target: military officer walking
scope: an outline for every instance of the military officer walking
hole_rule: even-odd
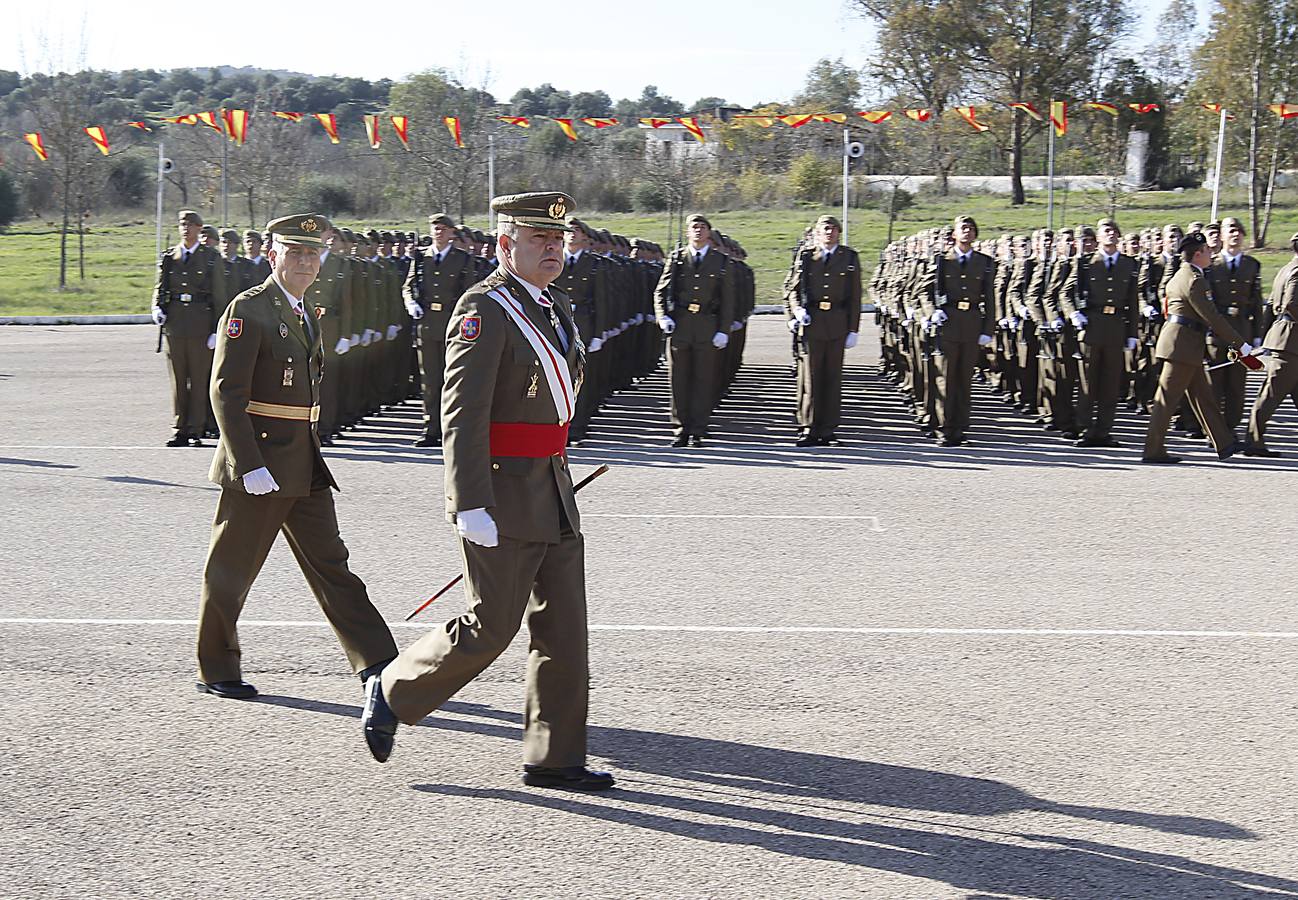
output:
[[[366,678],[397,654],[390,630],[369,599],[364,583],[347,567],[348,552],[340,537],[331,490],[337,487],[321,455],[316,427],[322,360],[320,323],[301,297],[320,271],[321,235],[330,228],[328,220],[319,215],[295,215],[272,221],[271,278],[235,298],[221,318],[210,394],[222,435],[208,477],[221,487],[203,579],[197,638],[199,691],[243,700],[256,696],[256,687],[242,680],[241,651],[235,623],[278,532],[283,533],[354,671]]]
[[[1276,457],[1282,455],[1265,447],[1265,433],[1268,422],[1283,401],[1289,397],[1298,408],[1298,330],[1295,326],[1295,320],[1298,316],[1298,233],[1291,235],[1290,246],[1294,254],[1275,276],[1271,297],[1274,321],[1262,341],[1262,347],[1270,352],[1267,378],[1255,402],[1249,419],[1247,444],[1244,451],[1247,456]]]

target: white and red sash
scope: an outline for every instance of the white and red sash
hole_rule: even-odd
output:
[[[575,394],[566,359],[527,316],[522,303],[510,295],[506,289],[497,287],[486,293],[503,308],[508,316],[522,332],[536,354],[546,378],[550,393],[555,406],[559,425],[566,425],[573,419]]]

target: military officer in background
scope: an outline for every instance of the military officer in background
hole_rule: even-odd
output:
[[[420,369],[422,374],[424,419],[424,434],[413,443],[418,447],[429,447],[441,444],[441,398],[444,380],[447,328],[456,302],[479,277],[478,265],[468,253],[456,246],[456,224],[448,214],[435,214],[429,217],[431,244],[418,253],[409,269],[403,289],[404,304],[411,318],[416,322]]]
[[[610,317],[611,303],[607,261],[591,250],[591,227],[573,215],[566,221],[570,229],[564,233],[564,269],[552,284],[567,295],[572,305],[574,318],[587,351],[587,372],[570,432],[570,440],[575,444],[585,439],[591,419],[607,389],[603,350],[606,336],[612,332]]]
[[[688,245],[676,250],[669,258],[655,290],[655,311],[659,326],[667,338],[672,424],[675,434],[672,447],[701,447],[716,394],[715,380],[718,374],[716,353],[728,346],[731,323],[735,320],[734,283],[724,254],[710,252],[711,225],[703,215],[693,214],[687,220]]]
[[[329,447],[339,431],[339,398],[343,367],[341,358],[350,351],[350,331],[346,325],[351,303],[351,294],[348,264],[342,251],[341,235],[331,226],[326,225],[319,254],[321,262],[319,274],[308,288],[303,299],[312,310],[319,325],[324,356],[323,375],[319,388],[319,402],[320,410],[317,431],[322,444]]]
[[[1247,342],[1255,343],[1262,333],[1258,325],[1262,310],[1261,277],[1261,264],[1256,258],[1245,253],[1244,244],[1246,233],[1241,220],[1228,216],[1221,221],[1223,246],[1206,272],[1214,304],[1219,312]],[[1242,422],[1245,405],[1246,369],[1240,365],[1231,365],[1209,372],[1213,391],[1228,427],[1233,430]],[[1217,364],[1228,362],[1228,346],[1214,333],[1208,336],[1208,350],[1210,363]]]
[[[272,277],[235,298],[221,318],[210,392],[222,434],[208,477],[221,488],[204,574],[197,637],[199,691],[235,700],[256,697],[256,687],[242,680],[241,652],[236,623],[250,590],[278,533],[282,532],[355,671],[365,680],[396,655],[396,647],[387,624],[369,600],[364,583],[347,567],[348,552],[340,537],[331,490],[337,487],[321,455],[316,426],[323,355],[319,322],[302,297],[320,270],[321,235],[329,229],[329,221],[320,215],[293,215],[270,222]]]
[[[1298,330],[1295,326],[1295,320],[1298,316],[1298,233],[1294,233],[1289,241],[1293,255],[1277,273],[1273,282],[1270,303],[1274,313],[1274,321],[1263,338],[1262,347],[1270,353],[1266,380],[1254,404],[1249,419],[1245,455],[1260,457],[1280,457],[1280,453],[1267,448],[1265,444],[1265,432],[1270,419],[1283,401],[1289,397],[1298,408]]]
[[[165,333],[172,390],[174,436],[166,446],[202,446],[201,439],[207,429],[207,386],[211,369],[217,319],[228,299],[224,272],[219,252],[200,244],[201,217],[194,210],[181,210],[178,219],[180,242],[163,253],[159,259],[157,280],[153,294],[152,317]]]
[[[860,261],[855,249],[840,245],[841,224],[835,216],[823,215],[814,225],[815,247],[800,252],[796,266],[789,315],[797,324],[801,334],[797,392],[798,398],[798,423],[804,431],[795,442],[797,446],[828,446],[836,442],[835,429],[840,425],[844,351],[855,347],[858,337],[863,286]]]
[[[270,263],[262,253],[264,244],[262,234],[255,230],[246,230],[243,239],[244,257],[252,268],[252,272],[250,276],[250,286],[254,286],[263,282],[271,273]]]
[[[581,380],[584,351],[566,295],[550,286],[565,268],[562,238],[574,202],[563,193],[531,193],[495,198],[491,203],[499,218],[499,268],[456,302],[447,336],[446,379],[442,409],[446,510],[461,538],[470,611],[421,637],[370,683],[361,725],[371,754],[382,763],[392,752],[398,720],[413,725],[453,696],[503,653],[524,620],[530,633],[523,743],[523,783],[598,791],[613,786],[612,776],[585,768],[589,676],[583,536],[564,448]]]

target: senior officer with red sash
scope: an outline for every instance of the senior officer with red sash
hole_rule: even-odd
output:
[[[563,237],[574,201],[563,193],[544,192],[497,197],[491,202],[499,222],[499,268],[459,299],[448,326],[444,393],[441,411],[448,520],[454,522],[461,540],[470,610],[416,641],[369,683],[362,726],[371,754],[382,763],[392,752],[398,720],[412,725],[446,702],[504,652],[524,620],[529,628],[523,783],[598,791],[613,785],[612,776],[585,768],[588,668],[584,549],[572,481],[564,452],[584,364],[584,352],[566,294],[548,287],[564,270]]]

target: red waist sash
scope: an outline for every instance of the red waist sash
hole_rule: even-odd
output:
[[[490,424],[490,454],[494,457],[517,457],[540,458],[563,454],[567,443],[569,426],[565,424],[502,423],[494,422]]]

